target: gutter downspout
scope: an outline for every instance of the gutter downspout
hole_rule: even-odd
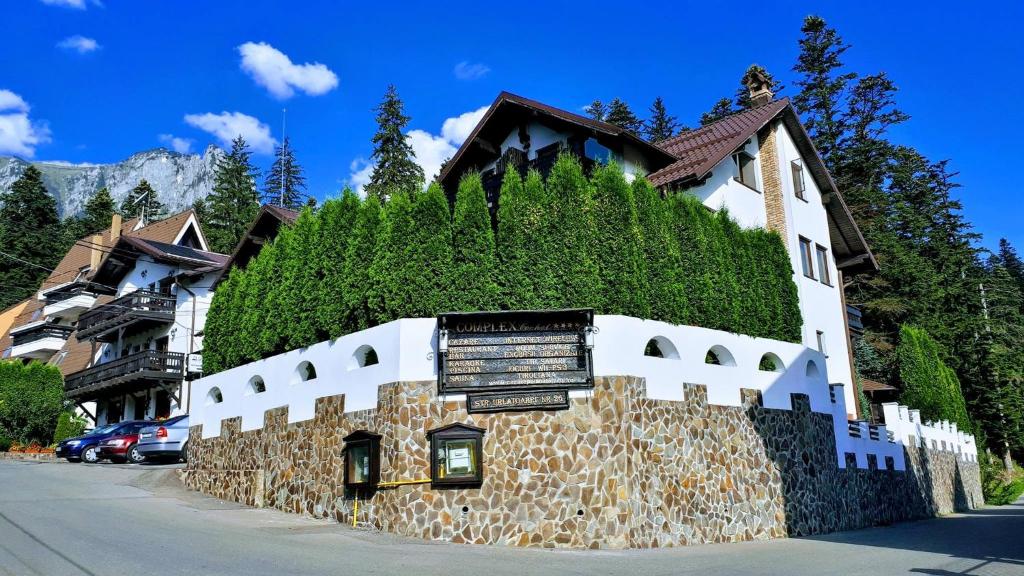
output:
[[[194,353],[194,344],[196,317],[197,295],[180,281],[181,276],[180,274],[174,277],[179,287],[191,296],[192,305],[191,309],[191,322],[188,351],[189,356]],[[186,379],[183,381],[188,383],[188,389],[186,407],[186,413],[190,413],[191,399],[191,380]],[[186,357],[185,376],[188,377],[187,362]]]

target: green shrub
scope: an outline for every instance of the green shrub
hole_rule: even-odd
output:
[[[64,410],[58,417],[56,427],[53,436],[53,442],[58,442],[65,439],[79,436],[83,434],[87,424],[86,419],[69,410]]]
[[[0,452],[4,452],[8,451],[13,443],[12,439],[2,435],[0,435]]]
[[[982,486],[985,503],[991,505],[1005,505],[1015,503],[1024,493],[1024,470],[1015,465],[1013,472],[1007,472],[1003,462],[999,459],[991,456],[987,452],[979,454],[978,460],[981,470]]]
[[[63,406],[63,379],[58,367],[42,364],[35,361],[25,364],[18,361],[0,361],[0,435],[22,443],[36,442],[42,445],[47,445],[51,443],[54,431],[54,425]]]
[[[457,190],[453,221],[453,267],[449,288],[451,295],[451,306],[453,310],[493,310],[498,306],[499,290],[496,280],[498,266],[494,233],[485,193],[479,175],[471,174],[463,178]]]
[[[971,424],[967,416],[966,407],[957,376],[943,361],[939,344],[924,330],[904,324],[900,329],[900,341],[896,349],[896,359],[901,387],[900,402],[920,410],[922,419],[935,421],[944,420],[955,422],[960,430],[971,430]]]

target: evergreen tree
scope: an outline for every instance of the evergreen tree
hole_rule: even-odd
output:
[[[595,99],[591,104],[584,108],[584,112],[592,118],[599,121],[605,121],[608,112],[608,108],[600,99]]]
[[[657,96],[650,109],[651,116],[644,124],[644,132],[647,139],[651,142],[658,142],[670,138],[680,132],[681,127],[675,116],[669,115],[661,97]]]
[[[377,108],[376,120],[378,128],[372,140],[374,148],[372,159],[375,163],[369,183],[365,187],[366,194],[377,197],[381,203],[397,193],[403,193],[412,197],[422,189],[425,179],[424,171],[415,161],[415,153],[403,132],[411,117],[404,115],[404,105],[395,88],[392,84],[388,89],[382,102]]]
[[[1009,276],[1016,282],[1021,292],[1024,293],[1024,263],[1019,256],[1012,244],[1005,238],[1000,238],[999,243],[998,257],[1000,265],[1004,267]]]
[[[290,252],[294,234],[292,225],[281,227],[273,241],[263,246],[257,258],[249,262],[243,284],[245,315],[242,321],[242,329],[248,336],[247,360],[262,358],[287,351],[290,326],[285,325],[294,319],[294,311],[285,307],[292,305],[295,300],[291,294],[293,283],[285,279],[284,267]]]
[[[732,101],[728,98],[722,98],[714,104],[709,111],[702,114],[700,120],[701,126],[705,126],[737,112],[733,105]]]
[[[263,196],[264,203],[276,205],[295,210],[299,210],[307,203],[306,182],[303,169],[296,159],[288,137],[285,137],[281,146],[275,147],[275,159],[265,178]],[[235,183],[241,196],[240,201],[245,200],[244,196],[245,178],[249,173],[243,166],[238,166]],[[246,155],[246,167],[248,159]]]
[[[500,201],[498,211],[497,250],[500,262],[497,279],[502,309],[521,310],[540,309],[548,299],[548,294],[555,291],[553,272],[549,258],[549,239],[546,235],[545,218],[550,205],[543,180],[538,172],[531,170],[528,174],[525,183],[516,170],[509,170],[505,173],[500,193]]]
[[[99,233],[111,227],[112,217],[116,210],[114,201],[107,188],[103,187],[87,201],[83,212],[74,223],[75,232],[74,239],[78,239],[88,235]]]
[[[749,74],[756,71],[759,72],[768,79],[769,89],[776,97],[784,88],[781,82],[776,79],[766,70],[761,65],[753,64],[748,68],[743,77],[744,79]],[[734,99],[736,107],[742,110],[752,108],[753,104],[751,100],[749,88],[741,82],[736,92]]]
[[[592,241],[594,259],[597,264],[599,276],[599,298],[593,303],[598,314],[618,314],[643,318],[650,318],[649,288],[646,264],[643,258],[643,242],[633,191],[619,166],[613,163],[598,167],[593,173],[595,235]]]
[[[473,173],[463,177],[457,190],[454,211],[453,233],[454,259],[450,285],[452,309],[458,311],[472,311],[493,310],[498,307],[499,289],[496,280],[498,265],[494,233],[484,190],[479,174]]]
[[[547,181],[547,189],[551,202],[543,232],[547,239],[548,257],[554,285],[545,294],[542,303],[547,308],[591,308],[599,303],[599,278],[593,243],[595,234],[593,190],[575,156],[568,154],[560,154],[551,171]]]
[[[901,383],[900,402],[919,409],[924,420],[945,420],[957,423],[960,430],[970,430],[970,422],[967,417],[965,403],[956,375],[943,361],[939,344],[923,330],[905,324],[900,331],[900,342],[896,350],[900,383]]]
[[[61,223],[57,214],[56,203],[43,184],[41,171],[30,165],[16,182],[12,184],[0,210],[0,249],[3,265],[0,269],[0,310],[30,296],[37,291],[49,272],[64,255],[66,247]],[[70,281],[74,278],[66,278],[62,281]]]
[[[316,213],[306,207],[290,228],[286,241],[278,252],[281,288],[275,296],[274,303],[278,312],[285,350],[291,350],[308,346],[318,342],[318,321],[317,314],[320,301],[317,287],[322,284],[323,262],[315,258],[320,223]]]
[[[319,233],[314,255],[319,264],[323,276],[318,280],[317,329],[317,341],[338,337],[358,329],[349,312],[346,274],[350,243],[356,235],[356,223],[360,208],[359,198],[347,187],[340,198],[329,200],[322,206],[318,214],[320,222]]]
[[[663,200],[656,189],[645,178],[636,178],[632,185],[633,194],[637,208],[637,221],[641,232],[643,261],[646,265],[649,303],[651,318],[675,324],[683,324],[688,316],[687,309],[687,295],[680,276],[685,272],[682,267],[679,245],[673,234],[670,209],[667,201]]]
[[[237,347],[238,327],[232,317],[241,312],[241,307],[234,307],[239,281],[245,272],[235,267],[217,287],[210,304],[204,327],[203,350],[203,367],[206,374],[213,374],[236,366],[238,361]]]
[[[608,107],[607,112],[604,118],[605,122],[615,125],[630,131],[636,134],[641,134],[644,128],[644,124],[632,111],[628,104],[618,98],[613,98]]]
[[[822,17],[811,15],[805,18],[801,31],[803,35],[800,41],[800,53],[794,69],[801,76],[795,83],[799,90],[793,99],[794,108],[803,116],[805,126],[821,156],[830,170],[834,169],[834,154],[846,129],[842,111],[842,99],[849,83],[857,76],[853,73],[840,73],[843,53],[849,48],[834,28],[829,27]]]
[[[342,297],[345,304],[345,317],[344,324],[348,332],[363,330],[375,324],[375,318],[370,304],[373,299],[371,293],[373,286],[370,273],[382,228],[381,207],[376,197],[368,196],[359,206],[352,234],[347,246],[344,267],[342,273]]]
[[[258,172],[250,161],[251,153],[243,137],[239,136],[233,141],[230,152],[218,159],[215,168],[213,189],[204,203],[205,210],[200,219],[211,250],[215,252],[231,253],[257,215],[259,208],[259,198],[256,186]]]
[[[167,217],[166,208],[158,198],[158,194],[144,178],[126,195],[119,208],[119,211],[125,219],[136,217],[141,218],[146,225],[159,221]]]

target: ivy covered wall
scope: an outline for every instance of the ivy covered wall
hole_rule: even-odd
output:
[[[430,317],[445,311],[592,307],[600,314],[623,314],[795,342],[800,341],[801,318],[788,255],[779,235],[760,229],[742,230],[725,211],[713,212],[692,196],[674,194],[665,199],[643,178],[629,183],[615,164],[596,168],[588,178],[574,156],[562,155],[546,180],[533,171],[522,178],[514,170],[506,173],[494,228],[479,176],[470,175],[461,182],[452,208],[437,184],[412,197],[398,193],[382,206],[376,199],[361,200],[349,191],[314,212],[308,208],[243,270],[233,270],[215,294],[205,327],[204,364],[211,373],[403,317]]]

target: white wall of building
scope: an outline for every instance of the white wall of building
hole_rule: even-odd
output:
[[[854,423],[855,433],[851,435],[842,385],[830,386],[826,360],[815,350],[796,344],[623,316],[596,316],[593,355],[595,376],[636,376],[646,379],[646,397],[666,401],[684,401],[685,384],[704,384],[710,405],[741,406],[741,389],[760,389],[765,408],[792,409],[792,394],[806,394],[812,411],[832,415],[839,466],[845,467],[845,454],[854,453],[859,468],[868,468],[868,455],[874,455],[881,468],[890,456],[897,470],[905,469],[903,448],[908,434],[900,427],[890,436],[885,425],[870,428],[864,423]],[[287,406],[289,423],[314,418],[316,398],[345,394],[345,413],[376,408],[379,387],[390,382],[437,380],[437,332],[435,319],[403,319],[228,370],[193,382],[192,425],[202,425],[203,438],[220,436],[222,419],[240,417],[242,431],[262,428],[266,409]],[[947,430],[938,449],[965,454],[977,454],[972,436]],[[780,372],[760,371],[761,356],[771,353],[781,362]],[[657,358],[643,355],[649,340],[655,339],[665,357]],[[316,378],[303,381],[298,374],[301,366],[308,361],[315,367]],[[380,364],[360,366],[368,346],[376,350]],[[713,349],[722,360],[722,365],[705,364],[705,354]],[[259,377],[266,391],[257,393],[252,384]],[[574,397],[586,396],[587,390],[572,391]],[[465,395],[448,395],[448,400],[462,400]]]
[[[685,192],[695,195],[708,207],[714,210],[727,209],[730,215],[744,228],[763,228],[767,226],[767,218],[763,192],[751,188],[741,183],[736,179],[738,172],[731,155],[714,167],[707,180],[701,185],[689,189]],[[756,135],[744,145],[744,151],[755,158],[755,167],[758,183],[763,182],[760,169],[760,156]]]

